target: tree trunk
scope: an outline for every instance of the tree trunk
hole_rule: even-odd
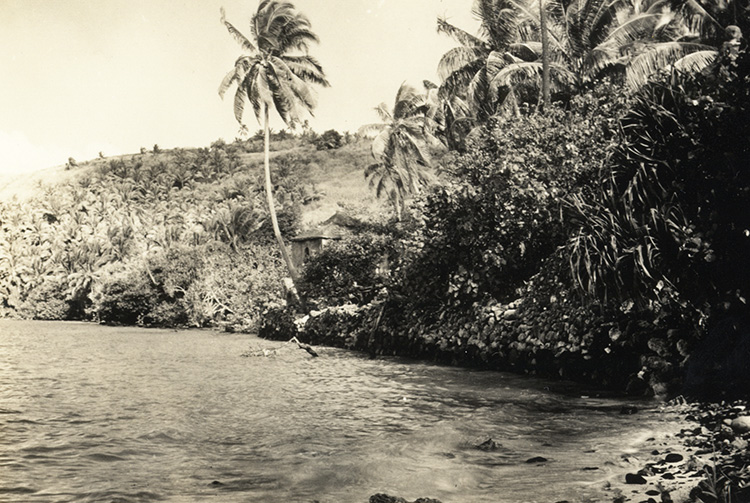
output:
[[[273,196],[273,187],[271,182],[270,167],[269,145],[270,141],[269,118],[269,112],[268,107],[264,105],[264,161],[265,183],[265,189],[269,211],[272,223],[274,234],[292,280],[296,288],[299,279],[299,275],[292,261],[288,250],[282,237],[278,223]]]
[[[543,4],[543,0],[539,0],[540,16],[540,24],[542,48],[542,110],[546,110],[550,103],[550,79],[549,56],[549,46],[547,29],[546,24],[546,13]]]

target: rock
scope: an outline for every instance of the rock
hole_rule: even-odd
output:
[[[395,497],[384,494],[379,493],[374,495],[369,498],[369,503],[408,503],[402,498]]]
[[[667,472],[660,476],[664,479],[669,480],[674,480],[675,478],[675,476],[671,473]]]
[[[661,357],[667,357],[670,352],[666,341],[659,338],[654,337],[648,340],[647,345],[649,349]]]
[[[735,433],[742,434],[750,432],[750,416],[741,416],[731,421],[731,427]]]
[[[369,503],[409,503],[404,498],[396,497],[381,493],[379,493],[374,495],[369,498]],[[441,503],[439,500],[431,498],[418,498],[412,503]]]
[[[635,406],[623,406],[620,410],[620,414],[625,415],[630,415],[635,414],[638,412],[638,408]]]
[[[543,463],[548,461],[548,459],[540,456],[538,456],[526,460],[526,463],[532,464],[537,463]]]
[[[646,484],[647,482],[645,478],[641,475],[637,474],[629,473],[627,474],[626,475],[625,480],[626,484]]]
[[[660,492],[656,490],[652,489],[645,492],[647,493],[644,494],[651,496],[656,496],[660,495]]]
[[[477,449],[485,451],[494,451],[498,449],[501,445],[497,443],[493,440],[490,437],[489,439],[482,443],[476,446]]]
[[[682,455],[675,453],[669,453],[665,458],[665,462],[670,463],[676,463],[681,461],[684,459]]]

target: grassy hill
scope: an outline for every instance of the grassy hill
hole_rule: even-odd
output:
[[[296,138],[279,142],[271,153],[271,159],[295,157],[295,162],[309,167],[301,182],[316,195],[303,206],[303,227],[313,226],[326,219],[341,209],[367,213],[387,211],[387,206],[375,199],[363,176],[364,167],[370,162],[369,142],[362,140],[347,144],[338,149],[319,150],[304,140]],[[115,156],[83,162],[73,168],[61,165],[25,174],[0,175],[0,203],[14,200],[25,201],[44,195],[45,190],[56,190],[92,176],[100,169],[113,161],[140,162],[147,168],[161,163],[170,164],[175,154],[174,149],[157,153],[152,152]],[[239,165],[247,167],[249,173],[255,173],[262,168],[263,156],[262,151],[251,151],[262,149],[262,145],[248,140],[245,144],[235,144],[228,146],[237,153]],[[186,152],[196,152],[201,149],[187,149]]]
[[[0,314],[36,318],[100,318],[123,323],[206,325],[229,320],[251,323],[261,305],[281,298],[283,269],[272,237],[263,190],[263,155],[258,140],[226,144],[219,140],[208,148],[143,151],[137,154],[92,160],[73,166],[62,166],[0,181],[0,261],[6,266],[0,270]],[[369,161],[369,143],[355,140],[336,149],[320,150],[302,138],[286,138],[273,143],[272,166],[280,225],[287,238],[316,225],[342,210],[354,216],[381,220],[388,212],[388,207],[373,197],[362,174]]]

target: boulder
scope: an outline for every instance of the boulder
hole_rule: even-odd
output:
[[[734,432],[738,434],[742,434],[750,432],[750,416],[741,416],[731,421],[731,427]]]

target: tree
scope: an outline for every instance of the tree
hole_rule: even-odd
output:
[[[234,101],[234,114],[243,131],[248,130],[243,122],[243,114],[246,102],[250,103],[258,121],[263,120],[265,190],[274,233],[292,280],[296,283],[299,275],[292,261],[280,231],[275,210],[269,158],[269,111],[273,106],[288,126],[299,121],[303,110],[311,113],[316,105],[316,100],[311,84],[330,86],[318,61],[308,54],[309,44],[319,41],[317,35],[312,31],[309,19],[297,11],[290,2],[275,0],[262,0],[251,20],[252,41],[226,20],[225,11],[221,8],[221,21],[229,32],[247,53],[236,60],[234,69],[227,74],[220,85],[219,93],[222,97],[231,86],[236,85]]]
[[[502,110],[515,109],[517,100],[548,100],[544,87],[550,91],[569,96],[589,87],[605,75],[613,75],[627,83],[631,88],[639,87],[653,74],[668,65],[677,63],[686,68],[702,68],[715,57],[715,50],[686,35],[686,27],[697,25],[667,3],[659,0],[589,0],[577,2],[554,0],[476,0],[474,11],[481,22],[481,38],[474,37],[442,20],[438,19],[438,31],[453,36],[461,45],[445,54],[440,62],[441,90],[444,96],[465,96],[472,105],[476,116],[481,121]],[[701,8],[696,3],[685,0],[672,0],[685,3],[684,10]],[[549,81],[543,78],[547,73]]]
[[[401,220],[405,197],[418,191],[432,179],[430,156],[427,148],[430,143],[436,144],[437,140],[432,133],[432,125],[431,118],[435,104],[430,98],[429,92],[421,92],[407,83],[403,83],[398,90],[394,106],[392,110],[383,102],[375,109],[383,122],[363,126],[359,131],[364,134],[374,132],[379,132],[372,142],[371,153],[376,162],[367,167],[364,174],[378,197],[386,195],[393,205],[398,220]]]
[[[438,18],[436,31],[450,36],[460,44],[443,55],[438,66],[438,74],[441,79],[440,94],[450,115],[455,115],[456,105],[452,98],[458,97],[470,105],[477,120],[483,121],[496,112],[498,107],[514,94],[512,89],[506,89],[504,93],[498,95],[491,82],[495,74],[510,63],[537,59],[540,48],[536,42],[527,43],[522,41],[521,25],[523,17],[514,0],[475,0],[473,8],[474,15],[480,22],[480,35],[475,36],[453,25],[443,18]],[[466,118],[464,113],[455,118]]]

